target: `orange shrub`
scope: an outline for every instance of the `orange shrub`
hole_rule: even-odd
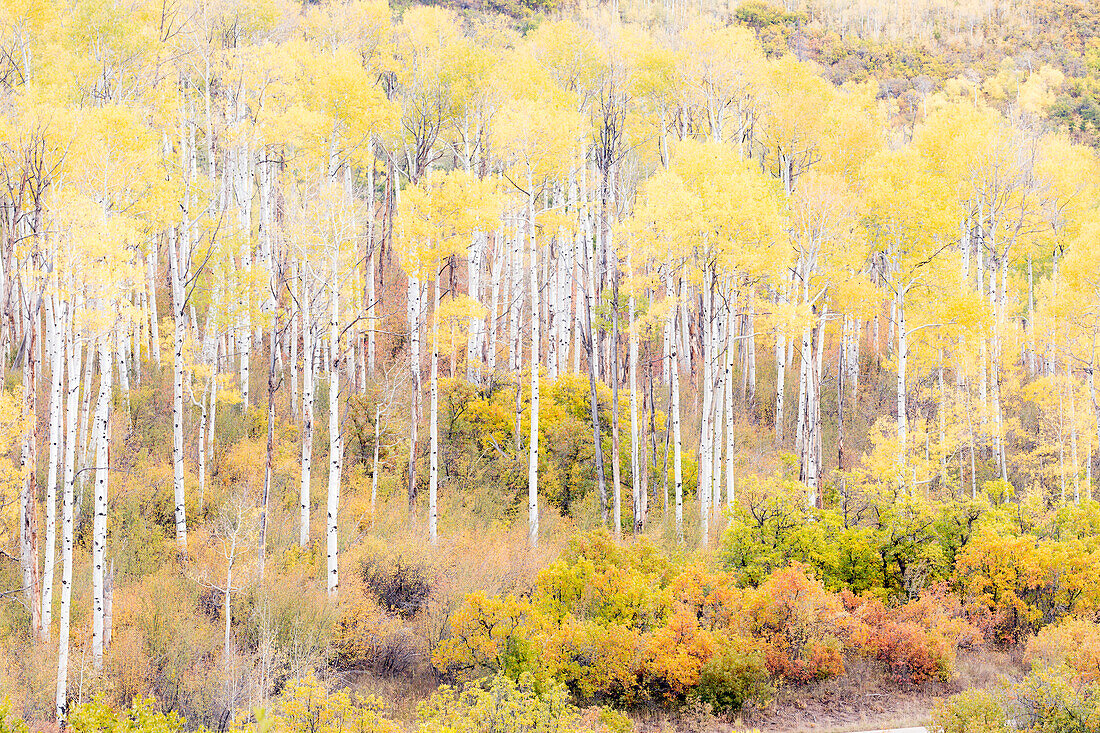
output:
[[[653,696],[670,700],[683,698],[689,690],[698,684],[701,671],[715,653],[716,645],[713,633],[700,627],[696,618],[682,608],[672,616],[666,625],[653,633],[646,648],[642,673],[643,683]]]
[[[734,576],[727,572],[710,573],[698,565],[691,565],[673,579],[670,587],[672,603],[695,616],[702,627],[709,629],[739,629],[743,624],[742,608],[743,591],[737,587]]]
[[[805,566],[794,562],[790,567],[773,573],[755,592],[747,593],[746,610],[750,618],[751,631],[763,641],[767,668],[775,676],[798,682],[829,678],[844,673],[840,641],[845,629],[845,611],[838,595],[828,592],[821,583],[809,575]]]
[[[550,674],[568,686],[571,692],[585,700],[598,699],[629,704],[637,702],[639,693],[637,682],[644,642],[642,634],[637,630],[621,624],[602,626],[593,622],[567,617],[562,624],[547,635],[542,644],[542,661]]]
[[[946,680],[954,665],[956,647],[963,645],[972,645],[981,640],[981,633],[963,618],[964,610],[958,598],[940,586],[923,593],[921,598],[896,608],[888,609],[876,598],[842,594],[845,606],[851,615],[847,622],[849,643],[852,649],[882,662],[896,682],[903,684],[919,684],[936,679]]]

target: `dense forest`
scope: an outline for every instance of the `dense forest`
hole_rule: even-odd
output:
[[[439,2],[229,0],[0,0],[0,730],[376,732],[800,729],[903,721],[943,731],[1100,731],[1100,398],[1096,382],[1100,310],[1100,8],[1074,0],[700,2],[671,0]]]

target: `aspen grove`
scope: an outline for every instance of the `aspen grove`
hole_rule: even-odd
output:
[[[510,696],[569,707],[533,679],[555,679],[576,704],[677,706],[699,695],[714,709],[767,708],[779,689],[839,675],[856,655],[876,660],[906,685],[951,678],[954,656],[983,643],[1044,650],[1094,644],[1100,596],[1100,457],[1100,162],[1087,125],[1058,107],[1073,82],[1058,59],[1019,56],[920,82],[908,96],[887,94],[885,76],[838,74],[800,52],[803,26],[830,38],[933,43],[924,21],[962,37],[1035,3],[844,16],[844,3],[627,2],[489,9],[352,0],[294,3],[271,0],[0,1],[0,604],[0,689],[20,716],[95,730],[85,704],[173,713],[218,730],[276,699],[286,728],[316,679],[428,679],[462,685],[490,675],[491,697],[436,695],[419,713],[423,731]],[[808,638],[762,631],[784,594],[816,603]],[[900,668],[882,640],[901,627],[950,651]],[[358,711],[360,730],[388,730],[374,707],[321,693],[332,710]],[[744,659],[762,670],[732,698],[713,685]],[[624,588],[601,606],[591,599],[603,586]],[[1083,662],[1070,687],[1098,681]],[[1022,591],[988,565],[1002,558]],[[1100,68],[1094,40],[1081,78]]]

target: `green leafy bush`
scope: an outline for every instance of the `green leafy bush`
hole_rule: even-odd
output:
[[[1009,729],[1006,712],[1002,699],[994,693],[982,690],[969,690],[949,698],[938,706],[933,715],[931,730],[935,733],[1008,733]]]
[[[766,704],[774,694],[774,688],[770,681],[763,654],[749,639],[733,638],[726,643],[701,670],[697,691],[699,698],[711,706],[715,712],[726,713],[738,712],[746,703]]]
[[[419,733],[572,733],[584,730],[577,709],[570,703],[568,694],[563,685],[538,685],[531,673],[523,673],[516,680],[500,673],[482,683],[468,682],[461,690],[445,685],[418,707]]]

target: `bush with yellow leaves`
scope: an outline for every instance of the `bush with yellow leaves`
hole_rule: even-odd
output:
[[[581,733],[592,730],[583,723],[578,711],[571,703],[565,687],[559,684],[539,684],[531,673],[525,671],[515,680],[503,674],[498,674],[482,683],[469,682],[460,690],[444,685],[418,708],[418,717],[420,721],[419,733]]]
[[[1053,667],[1064,665],[1070,668],[1079,681],[1089,683],[1100,683],[1100,623],[1086,618],[1067,618],[1058,624],[1046,627],[1028,642],[1025,653],[1025,658],[1032,663],[1040,662]]]
[[[522,672],[534,670],[537,655],[531,639],[528,623],[530,608],[529,602],[511,595],[500,597],[491,597],[480,591],[468,595],[450,619],[450,636],[437,645],[432,655],[432,662],[444,675],[452,679],[465,680],[479,674],[504,672],[516,677]]]
[[[254,711],[255,727],[259,733],[399,733],[401,729],[397,724],[385,718],[382,713],[383,707],[381,701],[374,697],[357,695],[353,698],[346,689],[329,693],[321,682],[312,676],[288,682],[275,706],[274,714],[269,715],[266,711]],[[240,724],[232,733],[245,733],[246,726]]]

